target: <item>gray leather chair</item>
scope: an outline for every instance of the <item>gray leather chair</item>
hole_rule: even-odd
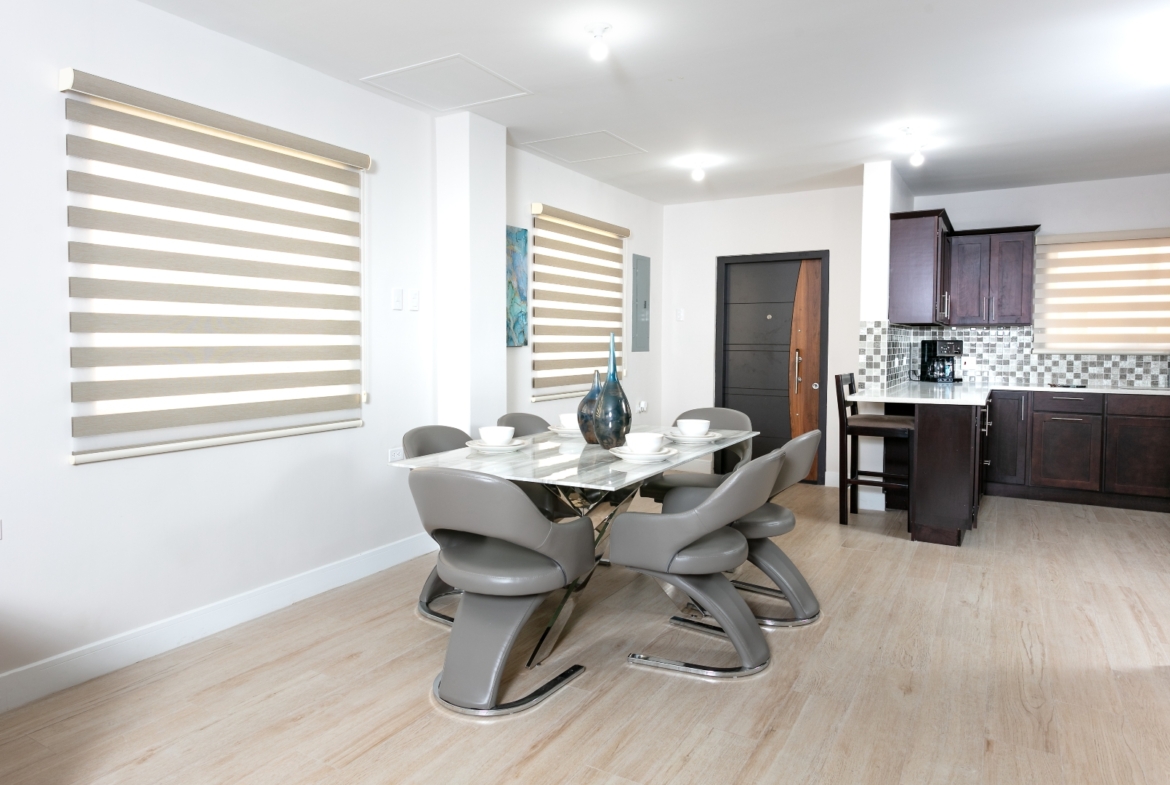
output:
[[[676,472],[670,475],[659,475],[645,482],[640,494],[661,503],[668,491],[680,487],[696,487],[713,488],[721,484],[732,471],[751,460],[751,439],[738,444],[720,451],[723,474],[703,474],[695,472]],[[676,418],[675,423],[680,419],[705,419],[710,421],[712,429],[741,430],[751,430],[751,420],[746,414],[730,408],[710,407],[686,411]]]
[[[747,539],[729,525],[766,503],[784,458],[775,451],[736,470],[698,504],[675,511],[668,496],[662,514],[627,512],[616,517],[611,525],[610,558],[613,564],[623,565],[654,578],[680,607],[692,600],[719,623],[719,628],[697,625],[701,629],[726,635],[735,647],[742,664],[731,668],[698,665],[631,653],[628,661],[708,677],[738,677],[758,672],[770,663],[770,651],[753,613],[723,573],[738,568],[748,557]]]
[[[440,468],[421,468],[411,471],[409,485],[426,531],[440,544],[437,569],[440,580],[463,591],[449,640],[443,670],[432,685],[436,699],[446,707],[464,713],[485,716],[516,712],[539,703],[585,670],[581,665],[572,666],[525,697],[506,704],[496,704],[500,680],[511,649],[523,625],[550,593],[567,587],[594,568],[593,525],[588,517],[560,523],[551,523],[518,487],[504,479],[469,471]]]
[[[469,435],[457,428],[439,425],[428,425],[413,428],[403,436],[403,452],[407,459],[463,448],[472,439]],[[420,593],[418,608],[421,615],[434,621],[448,625],[453,624],[453,617],[438,612],[430,608],[431,603],[443,597],[459,594],[459,590],[440,579],[437,565],[429,575]]]
[[[545,420],[537,415],[526,413],[509,413],[500,417],[497,422],[497,426],[509,426],[515,429],[514,436],[518,438],[543,433],[548,433],[550,424]]]
[[[793,616],[782,618],[757,616],[760,625],[771,627],[801,626],[812,623],[820,616],[819,602],[805,578],[790,559],[771,539],[788,533],[794,529],[796,522],[795,514],[788,508],[769,502],[736,521],[732,526],[748,539],[748,560],[759,569],[775,584],[776,589],[733,579],[732,584],[741,590],[783,600],[793,608]],[[808,475],[816,456],[821,440],[821,431],[815,430],[793,439],[777,451],[785,457],[769,498],[798,483]],[[671,510],[681,510],[696,506],[710,495],[710,489],[696,489],[673,490],[667,497]]]

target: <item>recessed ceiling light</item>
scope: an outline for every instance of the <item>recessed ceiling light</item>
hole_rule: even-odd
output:
[[[612,27],[607,24],[596,24],[587,28],[587,32],[593,37],[593,41],[589,49],[589,56],[595,61],[600,62],[606,60],[610,51],[604,40],[604,36]]]
[[[925,157],[921,151],[916,151],[909,157],[909,163],[914,167],[921,167],[925,162]]]
[[[705,177],[705,170],[701,168],[696,168],[692,170],[691,175],[692,180],[697,182],[701,182]]]

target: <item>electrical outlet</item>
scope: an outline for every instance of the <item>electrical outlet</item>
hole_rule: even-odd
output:
[[[972,370],[975,366],[974,357],[963,356],[961,366],[963,370]]]
[[[403,448],[399,447],[389,449],[389,461],[391,463],[405,459]]]
[[[643,413],[648,411],[648,405],[646,401],[640,401],[638,407],[638,412]]]

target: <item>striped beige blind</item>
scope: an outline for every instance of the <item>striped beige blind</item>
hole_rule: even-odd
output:
[[[362,397],[361,168],[370,165],[366,156],[76,71],[62,73],[62,89],[73,93],[65,99],[69,244],[73,462],[81,463],[361,425]]]
[[[605,372],[608,364],[609,334],[614,333],[618,365],[624,377],[624,354],[623,347],[625,259],[624,240],[630,233],[628,229],[539,203],[531,206],[534,217],[532,309],[533,387],[547,396],[588,390],[595,369]]]
[[[1041,353],[1082,354],[1170,354],[1170,230],[1159,230],[1135,238],[1133,234],[1089,236],[1077,241],[1069,237],[1038,238],[1034,350]]]

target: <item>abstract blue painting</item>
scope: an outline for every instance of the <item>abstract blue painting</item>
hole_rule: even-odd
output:
[[[528,229],[507,226],[507,267],[506,271],[507,285],[507,347],[527,346],[528,341],[527,329],[528,289]]]

